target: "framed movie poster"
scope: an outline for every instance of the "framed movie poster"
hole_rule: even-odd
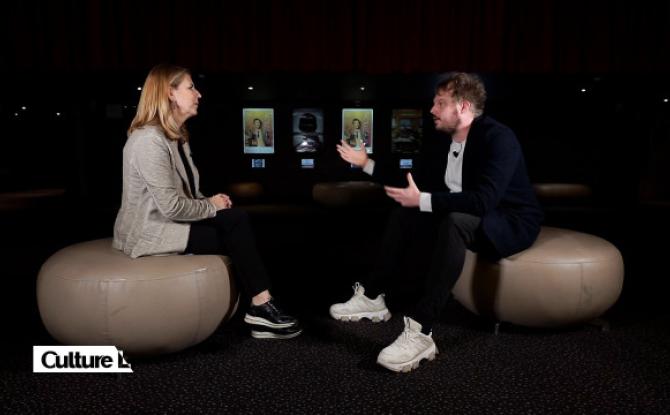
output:
[[[243,129],[244,153],[255,154],[270,154],[274,153],[274,110],[271,108],[243,108]]]
[[[421,109],[392,109],[391,142],[391,147],[392,153],[407,154],[414,154],[418,153],[421,146],[423,127],[423,114]]]
[[[323,147],[324,137],[324,118],[322,109],[308,108],[294,109],[292,116],[293,147],[297,153],[312,153],[317,152]]]
[[[346,108],[342,110],[342,139],[354,148],[359,149],[364,145],[368,153],[372,153],[373,149],[373,109],[369,108],[365,109],[361,108]]]

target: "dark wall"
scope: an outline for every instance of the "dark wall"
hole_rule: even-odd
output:
[[[316,181],[346,180],[360,177],[338,158],[333,146],[339,137],[341,108],[355,106],[375,108],[375,157],[391,158],[389,139],[391,109],[417,106],[426,112],[426,137],[433,136],[428,112],[436,73],[460,68],[481,73],[489,91],[487,112],[516,130],[525,152],[533,182],[581,182],[593,186],[597,203],[631,206],[642,201],[669,201],[670,154],[668,115],[670,87],[664,72],[668,70],[670,2],[414,1],[294,1],[196,2],[166,1],[160,3],[116,1],[13,2],[0,17],[3,91],[0,97],[0,116],[5,126],[0,168],[0,190],[4,192],[50,187],[66,188],[68,195],[114,209],[119,202],[122,145],[147,70],[157,62],[170,61],[193,68],[196,84],[204,95],[199,116],[189,122],[195,155],[207,192],[221,191],[230,182],[249,180],[264,182],[274,201],[306,201]],[[251,170],[250,157],[242,154],[241,109],[250,105],[276,108],[277,153],[266,157],[267,170]],[[326,117],[326,149],[315,157],[316,169],[306,171],[298,168],[299,159],[290,146],[290,114],[294,107],[322,106]]]
[[[175,62],[202,71],[263,72],[276,71],[309,72],[313,71],[383,73],[438,72],[451,69],[512,73],[590,73],[639,71],[660,73],[670,68],[667,52],[670,41],[670,1],[593,0],[589,1],[479,0],[375,0],[201,1],[165,0],[158,2],[121,0],[99,1],[65,1],[12,1],[5,5],[0,19],[0,57],[4,69],[11,71],[32,70],[146,70],[159,61]]]
[[[585,181],[611,193],[623,189],[627,197],[657,198],[670,196],[666,183],[658,178],[667,172],[667,98],[670,92],[664,73],[670,68],[670,2],[610,1],[505,1],[397,0],[181,1],[143,2],[120,0],[112,1],[19,1],[8,3],[0,16],[0,72],[4,79],[0,113],[7,126],[0,173],[2,191],[64,185],[82,195],[100,194],[107,203],[117,199],[120,149],[139,94],[137,89],[150,67],[164,60],[192,68],[205,96],[201,115],[191,122],[199,162],[213,188],[227,180],[262,179],[267,174],[249,171],[249,158],[240,156],[239,119],[242,106],[259,105],[275,107],[279,131],[288,129],[291,108],[316,104],[325,108],[330,152],[317,156],[317,169],[309,173],[296,170],[297,159],[286,144],[267,160],[273,178],[294,182],[347,177],[350,172],[337,161],[332,145],[338,133],[340,108],[346,106],[374,106],[378,156],[385,156],[390,109],[400,106],[430,107],[433,74],[449,70],[469,70],[484,74],[490,91],[489,112],[517,130],[529,158],[529,168],[537,181]],[[245,89],[250,82],[257,86],[252,94]],[[368,87],[364,94],[357,88],[364,82]],[[633,173],[621,173],[624,163]]]
[[[390,153],[390,121],[392,108],[423,108],[426,139],[434,136],[429,113],[435,74],[397,75],[280,74],[256,75],[196,72],[193,77],[203,96],[200,114],[189,122],[195,158],[202,172],[205,190],[219,191],[231,182],[250,180],[267,182],[278,198],[308,197],[312,182],[351,179],[359,176],[338,158],[335,148],[341,129],[341,108],[346,107],[374,107],[375,158],[399,157]],[[670,189],[664,177],[670,177],[668,166],[668,123],[670,88],[665,78],[637,75],[570,76],[566,75],[504,75],[483,73],[489,93],[486,112],[515,129],[525,151],[532,179],[536,182],[581,182],[591,185],[601,199],[634,202],[638,200],[668,200]],[[49,187],[66,187],[71,194],[92,198],[110,206],[118,202],[120,191],[121,150],[125,141],[125,132],[134,114],[144,73],[91,72],[84,75],[61,73],[44,79],[28,75],[16,76],[5,89],[0,108],[7,138],[2,155],[0,188],[4,191]],[[242,145],[242,107],[270,107],[275,109],[276,154],[264,156],[268,167],[264,170],[251,170],[251,155],[244,155]],[[325,115],[325,149],[315,155],[316,169],[306,171],[299,168],[300,155],[294,152],[291,141],[291,110],[310,106],[322,107]]]

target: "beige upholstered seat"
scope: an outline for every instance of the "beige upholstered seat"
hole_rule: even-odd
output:
[[[592,190],[588,185],[577,183],[535,183],[533,187],[538,198],[543,200],[572,199],[583,199],[592,196]]]
[[[345,182],[328,182],[318,183],[313,186],[312,193],[313,199],[322,205],[331,207],[354,206],[364,206],[379,203],[385,199],[384,191],[382,186],[376,183],[367,181],[349,181]]]
[[[475,313],[490,316],[499,320],[532,327],[553,327],[587,321],[598,317],[616,302],[622,290],[624,272],[623,259],[617,248],[602,238],[565,229],[543,227],[535,244],[528,249],[496,263],[478,260],[475,253],[468,251],[464,269],[453,291],[455,298],[467,308]]]
[[[258,182],[238,182],[230,184],[227,188],[227,192],[232,199],[237,203],[242,202],[246,203],[256,201],[262,198],[265,192],[263,185]]]
[[[41,268],[37,283],[37,298],[41,318],[50,334],[57,340],[67,345],[114,345],[130,354],[153,354],[174,352],[196,344],[211,335],[221,322],[230,318],[235,311],[238,298],[229,273],[230,264],[228,258],[211,255],[182,255],[145,257],[133,259],[112,248],[110,239],[101,239],[69,246],[52,255]]]

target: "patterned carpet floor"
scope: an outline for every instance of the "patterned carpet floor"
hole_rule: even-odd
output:
[[[441,321],[434,328],[434,337],[441,352],[435,361],[422,363],[419,369],[408,374],[398,374],[387,371],[375,363],[377,353],[402,331],[401,313],[385,324],[336,322],[324,314],[310,317],[304,312],[299,314],[306,328],[305,333],[294,340],[260,340],[251,338],[239,315],[204,342],[180,353],[143,359],[130,359],[134,374],[32,374],[30,345],[3,340],[4,351],[0,363],[0,407],[3,413],[259,413],[473,413],[481,414],[522,413],[648,413],[667,413],[670,409],[670,316],[620,314],[609,317],[610,331],[588,325],[558,330],[532,330],[504,324],[496,336],[491,324],[473,316],[452,301]],[[49,340],[45,333],[42,339],[30,339],[24,343]]]

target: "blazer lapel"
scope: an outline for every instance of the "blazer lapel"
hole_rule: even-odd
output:
[[[462,170],[462,177],[463,189],[472,189],[474,186],[475,175],[474,170],[479,149],[478,130],[480,117],[479,117],[474,120],[468,133],[467,142],[464,154]]]

